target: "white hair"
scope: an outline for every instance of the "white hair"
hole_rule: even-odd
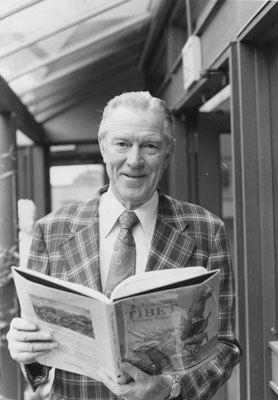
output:
[[[173,118],[171,112],[167,107],[165,102],[161,99],[151,96],[150,92],[142,91],[136,92],[129,92],[123,93],[111,99],[104,108],[102,120],[99,127],[98,135],[99,139],[103,139],[106,135],[109,130],[109,119],[114,111],[117,107],[124,106],[134,110],[146,111],[150,111],[156,114],[162,118],[163,124],[163,133],[167,139],[168,145],[170,147],[172,147],[174,143],[174,139]]]

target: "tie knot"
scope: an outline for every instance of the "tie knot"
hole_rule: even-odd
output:
[[[131,230],[136,226],[139,221],[137,216],[134,212],[126,211],[120,215],[119,220],[120,227],[124,229]]]

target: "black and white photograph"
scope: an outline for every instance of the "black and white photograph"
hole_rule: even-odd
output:
[[[278,62],[278,0],[0,0],[0,400],[278,400]],[[137,353],[145,359],[139,365],[132,349],[123,358],[118,346],[126,324],[115,312],[120,293],[129,292],[129,280],[137,276],[143,293],[150,295],[149,276],[170,270],[166,278],[171,282],[171,271],[204,268],[208,274],[219,270],[219,293],[213,310],[217,318],[217,333],[209,340],[210,315],[199,302],[180,339],[184,347],[184,366],[175,374],[172,368],[176,360],[161,348],[161,343],[172,343],[171,331],[161,338],[162,329],[156,327],[146,339],[148,346],[155,343],[148,357],[137,342]],[[15,283],[13,271],[20,269],[81,288],[72,304],[63,291],[46,296],[35,286],[33,299]],[[145,333],[146,321],[143,317],[138,330]],[[212,357],[203,357],[200,351],[207,349]],[[92,297],[82,294],[82,289],[95,293]],[[63,333],[69,335],[63,345]]]

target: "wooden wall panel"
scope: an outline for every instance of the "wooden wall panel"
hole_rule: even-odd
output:
[[[175,150],[170,163],[168,170],[168,192],[172,196],[181,200],[189,201],[189,185],[188,156],[188,149],[186,136],[185,132],[186,132],[185,120],[184,122],[179,118],[175,118],[175,129],[176,143]]]

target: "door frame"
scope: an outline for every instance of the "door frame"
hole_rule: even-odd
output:
[[[278,64],[277,39],[275,44],[274,38],[277,34],[275,25],[278,17],[278,3],[268,2],[239,34],[236,42],[231,45],[230,70],[231,88],[232,136],[234,176],[236,257],[235,268],[237,272],[238,298],[238,315],[239,337],[244,356],[240,366],[240,398],[250,400],[275,400],[277,396],[268,385],[271,379],[271,353],[268,341],[277,340],[277,275],[275,271],[278,246],[277,242],[278,212],[274,206],[278,199],[278,189],[277,185],[278,169],[275,153],[278,149],[278,142],[274,134],[278,127],[277,113],[274,108],[278,101],[277,89],[278,83],[275,77],[273,54],[271,58],[270,44],[276,46],[275,59]]]

